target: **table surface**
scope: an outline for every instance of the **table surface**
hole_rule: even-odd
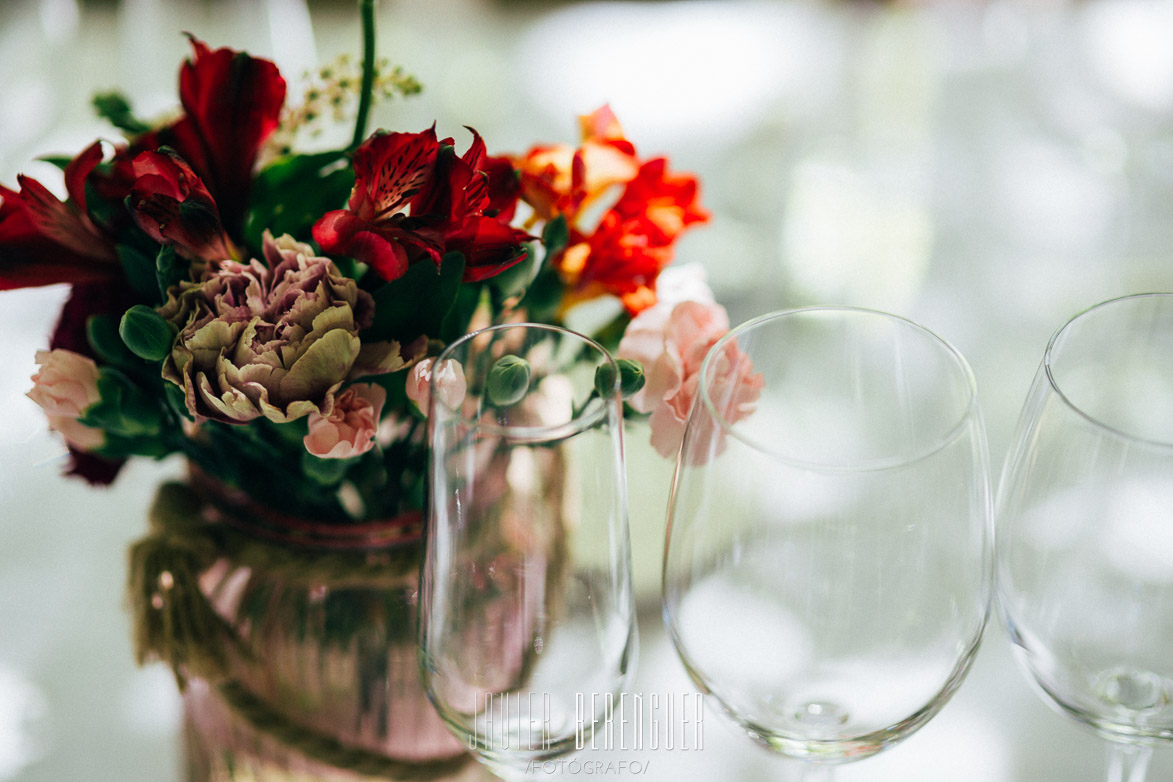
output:
[[[1157,0],[885,6],[761,0],[635,4],[557,4],[486,2],[406,0],[382,4],[380,49],[426,83],[423,96],[378,107],[376,123],[410,131],[437,121],[442,135],[477,127],[494,151],[522,151],[537,141],[575,140],[574,116],[609,100],[642,152],[670,154],[674,166],[700,173],[713,224],[683,241],[678,258],[702,263],[734,323],[770,310],[810,303],[846,303],[895,311],[918,320],[953,342],[970,360],[977,378],[995,477],[1048,335],[1078,310],[1119,294],[1173,288],[1170,206],[1173,202],[1173,53],[1164,43],[1172,6]],[[134,464],[111,490],[95,491],[60,477],[62,449],[24,393],[64,292],[53,288],[0,294],[0,713],[0,781],[168,782],[180,779],[179,702],[167,670],[133,665],[123,591],[126,546],[144,531],[146,505],[157,482],[180,471],[177,463]],[[300,2],[134,0],[80,6],[72,0],[21,1],[0,6],[0,182],[12,185],[18,170],[49,177],[45,164],[25,165],[35,154],[78,150],[96,136],[113,134],[86,114],[89,94],[118,83],[147,114],[174,105],[175,73],[187,45],[178,30],[275,57],[290,73],[353,48],[359,32],[350,3],[314,4],[309,18],[299,15]],[[1005,633],[993,622],[969,678],[943,712],[912,739],[874,758],[842,769],[841,780],[1040,782],[1102,779],[1102,742],[1044,706],[1015,666]],[[751,744],[712,707],[704,716],[704,749],[640,753],[645,780],[755,780],[797,778],[794,766]],[[642,593],[656,578],[665,467],[632,455],[633,527]],[[640,613],[641,653],[633,692],[694,692],[662,629],[654,600]],[[1158,751],[1151,779],[1173,777],[1173,753]]]

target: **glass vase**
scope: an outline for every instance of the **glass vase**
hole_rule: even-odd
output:
[[[183,692],[186,779],[192,782],[387,779],[391,780],[478,779],[483,777],[431,707],[418,678],[416,649],[420,514],[341,527],[271,513],[198,476],[195,480],[161,487],[151,512],[152,533],[132,548],[130,590],[139,660],[161,659],[170,664]]]

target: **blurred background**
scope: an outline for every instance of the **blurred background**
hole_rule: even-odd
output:
[[[466,125],[478,128],[492,153],[523,152],[536,142],[577,141],[576,116],[609,102],[642,155],[669,154],[674,167],[699,173],[712,224],[682,238],[677,262],[701,262],[734,324],[771,310],[808,304],[852,304],[888,310],[918,320],[957,346],[973,365],[988,429],[995,481],[1021,404],[1051,332],[1086,306],[1126,293],[1173,289],[1173,0],[1010,0],[892,3],[797,0],[665,0],[657,2],[517,2],[481,0],[382,0],[378,13],[378,50],[424,83],[422,96],[378,105],[374,124],[408,132],[436,124],[463,149]],[[126,545],[145,530],[145,510],[158,481],[181,470],[177,463],[134,464],[111,490],[98,492],[59,477],[65,452],[26,397],[36,349],[44,348],[65,290],[46,288],[0,295],[0,781],[175,782],[180,779],[179,700],[166,669],[134,667],[123,590]],[[190,50],[181,32],[275,59],[291,82],[308,69],[360,48],[355,0],[1,0],[0,22],[0,181],[11,187],[20,171],[60,184],[37,154],[77,152],[96,136],[117,137],[89,111],[92,93],[118,87],[146,117],[177,106],[177,67]],[[994,622],[970,678],[943,713],[907,743],[841,773],[844,780],[1060,781],[1102,779],[1102,743],[1044,706],[1015,667],[1005,633]],[[629,444],[633,531],[643,604],[641,663],[635,691],[685,693],[693,690],[661,630],[655,592],[670,467],[636,433]],[[706,716],[703,752],[650,752],[645,780],[755,780],[791,778],[795,771],[725,725],[712,705]],[[1173,752],[1157,752],[1151,779],[1173,776]]]

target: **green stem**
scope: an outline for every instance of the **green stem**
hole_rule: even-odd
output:
[[[358,147],[366,137],[366,127],[371,106],[374,78],[374,66],[376,42],[375,37],[375,0],[360,0],[360,5],[363,35],[363,50],[362,77],[359,104],[352,147]]]

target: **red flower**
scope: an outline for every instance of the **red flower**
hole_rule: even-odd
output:
[[[562,214],[573,227],[586,209],[618,186],[622,186],[638,174],[639,162],[633,145],[623,137],[622,130],[609,107],[605,106],[593,113],[579,118],[583,141],[577,150],[565,144],[537,146],[516,161],[519,169],[522,198],[535,209],[535,218],[548,220]]]
[[[489,156],[484,159],[483,169],[488,176],[488,187],[489,205],[484,211],[484,215],[494,217],[505,223],[512,222],[521,193],[521,184],[519,175],[509,158],[503,156],[497,157]]]
[[[346,209],[329,212],[314,227],[314,238],[326,252],[349,255],[369,265],[385,280],[396,280],[412,265],[426,259],[439,266],[445,252],[458,251],[466,257],[464,281],[483,280],[498,273],[526,257],[522,243],[532,237],[508,225],[516,204],[516,177],[507,161],[486,157],[484,143],[474,130],[472,147],[461,157],[456,157],[452,139],[437,140],[434,128],[418,133],[376,133],[355,151],[352,161],[357,180]]]
[[[165,147],[160,152],[144,152],[133,161],[133,169],[136,179],[131,189],[130,202],[135,220],[143,231],[162,244],[173,244],[189,257],[212,261],[234,258],[230,243],[223,231],[217,206],[204,184],[183,159]]]
[[[196,58],[183,64],[180,75],[180,99],[186,115],[163,134],[164,138],[197,172],[219,204],[226,227],[231,235],[238,236],[247,204],[255,163],[261,146],[277,127],[286,92],[286,84],[274,63],[226,48],[211,50],[201,41],[189,35]]]
[[[667,169],[667,159],[657,158],[643,164],[635,177],[630,181],[612,211],[624,219],[645,219],[651,225],[653,238],[658,244],[669,245],[689,226],[708,221],[710,215],[698,204],[698,182],[694,176],[687,174],[672,174]]]
[[[659,273],[672,261],[674,240],[689,226],[707,221],[709,216],[697,203],[697,180],[691,175],[669,174],[665,159],[657,158],[642,165],[634,178],[626,186],[618,202],[604,215],[595,231],[587,237],[579,236],[580,244],[571,245],[556,263],[563,276],[579,289],[579,298],[589,298],[590,294],[600,290],[618,296],[632,315],[655,303],[655,283]]]
[[[655,282],[661,270],[672,260],[674,242],[687,227],[708,221],[708,215],[698,204],[698,181],[692,175],[669,172],[664,157],[641,162],[610,109],[606,106],[580,119],[584,143],[575,151],[564,145],[535,147],[519,161],[522,196],[534,209],[534,220],[564,216],[571,231],[567,246],[552,262],[571,289],[563,306],[606,293],[618,296],[632,315],[655,303]],[[590,216],[599,214],[596,205],[618,192],[617,201],[593,224]]]
[[[201,41],[189,35],[195,54],[194,60],[185,61],[180,73],[180,97],[184,115],[172,124],[140,135],[128,146],[118,150],[109,172],[102,174],[95,183],[99,193],[112,200],[120,200],[128,194],[135,181],[134,162],[143,152],[169,147],[188,163],[217,203],[224,228],[230,236],[240,238],[257,158],[261,146],[277,127],[286,92],[286,83],[274,63],[227,48],[211,50]]]
[[[658,241],[658,230],[645,216],[638,216],[625,219],[613,210],[605,215],[593,233],[585,236],[573,231],[568,246],[555,260],[555,267],[572,288],[566,306],[607,293],[619,297],[632,315],[655,304],[655,280],[672,259],[672,244]]]
[[[65,168],[65,181],[69,197],[67,202],[60,201],[39,182],[23,175],[18,177],[20,192],[0,186],[0,290],[68,282],[98,281],[122,275],[112,243],[97,230],[86,212],[85,179],[103,157],[100,142],[94,142]]]

